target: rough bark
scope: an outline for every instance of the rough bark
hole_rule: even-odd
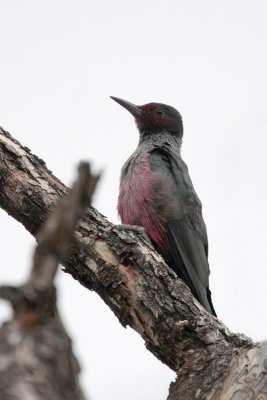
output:
[[[238,376],[242,374],[247,386],[254,391],[254,397],[264,393],[266,378],[265,344],[260,348],[242,335],[232,334],[220,321],[208,314],[194,298],[185,284],[176,277],[149,243],[139,234],[128,229],[122,230],[115,227],[93,208],[88,206],[86,215],[80,222],[69,250],[68,255],[63,263],[65,270],[86,287],[97,292],[118,318],[124,327],[129,325],[142,336],[148,349],[160,360],[178,373],[177,383],[171,385],[169,400],[178,399],[238,399],[240,387]],[[48,171],[43,161],[30,153],[29,149],[23,147],[2,129],[0,135],[0,206],[20,222],[35,236],[42,222],[57,200],[68,189]],[[250,371],[256,368],[258,362],[258,371],[262,381],[261,385],[246,381]],[[257,358],[250,357],[253,351],[257,352]],[[246,361],[250,367],[245,368]]]
[[[84,398],[82,391],[79,384],[78,377],[80,371],[78,363],[72,351],[71,341],[65,330],[57,313],[54,305],[47,303],[50,307],[50,310],[54,310],[54,315],[44,321],[39,320],[36,312],[32,311],[21,313],[0,328],[0,398],[3,400],[45,400],[49,399],[58,400],[83,400]]]
[[[56,289],[53,284],[60,257],[64,255],[84,206],[90,201],[91,195],[98,178],[92,177],[87,164],[81,164],[79,168],[79,178],[68,196],[61,199],[54,210],[47,219],[38,235],[38,241],[33,258],[32,270],[26,283],[20,287],[0,286],[0,297],[10,302],[14,311],[14,316],[12,320],[5,323],[0,329],[0,399],[5,400],[43,400],[48,399],[59,400],[63,399],[76,400],[85,400],[78,381],[79,365],[72,351],[71,341],[67,334],[57,310],[56,301]]]

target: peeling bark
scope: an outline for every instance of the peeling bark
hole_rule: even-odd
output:
[[[262,381],[261,386],[250,381],[247,386],[254,391],[254,399],[261,393],[263,397],[266,380],[265,344],[259,346],[243,335],[232,334],[221,322],[206,312],[192,295],[187,287],[166,265],[161,257],[141,235],[128,229],[122,230],[115,227],[92,207],[88,207],[86,215],[80,222],[68,251],[68,255],[63,263],[65,271],[69,273],[84,286],[97,292],[118,318],[124,327],[129,325],[141,335],[148,349],[160,360],[178,373],[177,381],[170,388],[169,400],[178,399],[184,400],[239,399],[238,394],[241,389],[236,377],[241,369],[247,378],[255,363],[262,366],[258,368]],[[35,236],[48,212],[53,208],[56,201],[68,189],[48,171],[43,161],[32,154],[27,148],[23,147],[2,129],[0,135],[0,206],[20,222]],[[252,350],[257,351],[258,357],[249,358]],[[249,368],[245,368],[244,360],[248,360]]]

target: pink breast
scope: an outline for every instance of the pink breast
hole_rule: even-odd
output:
[[[154,178],[150,166],[148,153],[141,157],[136,164],[130,166],[126,175],[121,178],[120,187],[120,192],[118,202],[118,212],[123,224],[136,225],[141,226],[145,228],[150,238],[156,242],[159,246],[163,246],[164,242],[162,235],[163,228],[159,217],[156,212],[155,207],[153,188]]]

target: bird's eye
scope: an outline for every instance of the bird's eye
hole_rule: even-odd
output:
[[[157,109],[156,112],[157,115],[164,115],[164,111],[161,109]]]

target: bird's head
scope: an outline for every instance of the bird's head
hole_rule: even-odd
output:
[[[134,117],[141,136],[166,131],[178,137],[183,137],[183,127],[182,118],[180,114],[176,109],[171,106],[159,103],[150,103],[140,106],[138,106],[125,100],[115,97],[111,96],[111,98],[122,106],[130,112]]]

